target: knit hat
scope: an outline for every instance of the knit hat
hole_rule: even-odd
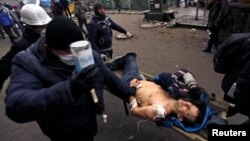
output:
[[[54,49],[57,50],[64,50],[69,49],[69,45],[73,42],[81,40],[85,40],[84,39],[83,35],[80,29],[74,21],[68,18],[64,17],[56,17],[47,25],[45,37],[46,42],[49,47]]]
[[[94,4],[93,8],[95,15],[101,18],[105,17],[106,16],[101,14],[97,11],[101,8],[105,6],[101,3],[98,2]]]

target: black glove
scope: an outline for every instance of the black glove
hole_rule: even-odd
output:
[[[219,21],[216,20],[213,25],[216,29],[219,25]]]
[[[95,65],[91,65],[86,68],[83,69],[83,70],[70,80],[70,86],[71,92],[74,98],[77,99],[83,94],[85,93],[89,93],[91,92],[89,91],[97,85],[98,75],[100,72],[99,68],[94,64]]]

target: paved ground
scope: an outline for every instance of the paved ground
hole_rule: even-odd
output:
[[[190,69],[195,75],[199,84],[205,88],[208,92],[212,92],[217,94],[220,99],[222,96],[222,92],[220,84],[223,75],[213,72],[212,63],[213,54],[208,54],[201,52],[201,49],[206,46],[208,35],[206,31],[202,30],[187,28],[166,28],[166,26],[159,26],[155,28],[145,29],[140,28],[140,26],[143,22],[143,15],[137,14],[110,14],[111,18],[135,35],[131,40],[116,40],[114,37],[114,56],[122,55],[132,51],[138,53],[138,61],[137,61],[139,68],[145,72],[152,74],[157,74],[165,71],[174,72],[182,67]],[[106,111],[104,113],[108,115],[108,121],[105,125],[102,119],[102,115],[98,116],[99,131],[94,141],[124,141],[128,140],[139,141],[184,141],[188,140],[177,133],[169,129],[164,129],[157,127],[154,123],[131,117],[127,117],[124,111],[123,102],[108,93],[105,93]],[[48,140],[42,133],[37,124],[33,122],[24,124],[17,124],[7,118],[5,114],[4,107],[5,88],[9,84],[6,81],[5,86],[0,95],[0,140],[3,141],[46,141]],[[0,57],[9,49],[10,43],[7,38],[6,40],[0,39]],[[183,14],[195,15],[193,8],[179,8],[177,16]],[[229,122],[233,124],[241,123],[245,118],[239,114],[233,118],[229,118]],[[114,32],[114,36],[119,33]]]

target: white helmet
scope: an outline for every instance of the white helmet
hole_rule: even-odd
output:
[[[42,7],[39,6],[34,4],[25,4],[22,8],[20,12],[21,16],[21,21],[25,23],[26,24],[30,25],[39,26],[48,24],[51,20],[51,18],[49,16]]]

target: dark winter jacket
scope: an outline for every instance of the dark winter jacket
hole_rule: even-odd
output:
[[[70,86],[70,81],[71,75],[74,69],[74,66],[68,66],[61,62],[59,60],[56,56],[51,53],[43,46],[44,42],[44,38],[42,36],[38,41],[26,50],[19,53],[14,57],[10,82],[6,92],[7,95],[5,99],[7,116],[13,120],[22,123],[32,121],[37,121],[44,133],[50,137],[59,136],[63,134],[77,133],[82,134],[96,134],[95,107],[90,92],[85,93],[77,100],[72,97]],[[104,106],[103,99],[103,91],[104,85],[120,98],[128,100],[128,95],[129,87],[120,81],[120,79],[116,76],[104,65],[102,63],[100,56],[94,52],[95,61],[102,73],[103,77],[98,78],[99,82],[95,89],[101,105]],[[78,132],[83,130],[88,132]]]
[[[239,111],[238,112],[242,113],[249,116],[250,118],[250,111],[248,107],[250,106],[250,61],[250,39],[247,39],[245,43],[244,44],[244,50],[240,56],[241,56],[239,60],[237,61],[240,62],[236,65],[233,65],[231,66],[235,68],[234,71],[233,71],[226,74],[225,75],[222,82],[222,88],[225,93],[225,97],[224,98],[229,101],[236,104]],[[237,82],[236,83],[236,88],[234,94],[235,99],[228,98],[227,94],[233,83]]]
[[[0,89],[1,89],[5,81],[9,76],[11,71],[11,61],[17,53],[23,50],[24,50],[37,40],[40,36],[41,35],[37,33],[30,29],[31,28],[25,27],[25,30],[21,38],[20,38],[14,42],[10,48],[10,50],[1,58],[0,63]]]
[[[214,26],[215,23],[219,25],[221,25],[223,21],[227,16],[229,12],[229,7],[228,0],[216,0],[214,1],[209,3],[208,6],[209,13],[208,18],[208,25],[206,26],[210,27]]]
[[[111,50],[112,48],[112,38],[113,36],[112,29],[122,33],[126,34],[127,31],[123,28],[117,24],[108,17],[107,17],[103,20],[102,20],[98,17],[94,15],[91,19],[88,25],[89,40],[91,43],[93,49],[100,53],[103,51]]]

